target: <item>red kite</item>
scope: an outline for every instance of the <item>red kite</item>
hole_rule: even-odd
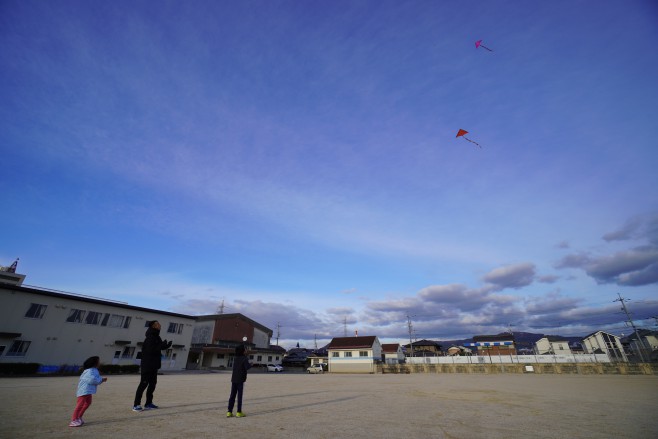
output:
[[[489,51],[493,51],[493,50],[487,47],[482,44],[481,45],[482,40],[479,40],[475,42],[475,45],[476,49],[480,47],[481,47]]]
[[[466,134],[469,132],[460,128],[456,136],[457,137],[463,136],[464,139],[476,145],[481,148],[481,147],[478,143],[471,140],[465,137],[465,133]]]

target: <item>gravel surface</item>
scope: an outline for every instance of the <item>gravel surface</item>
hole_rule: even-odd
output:
[[[246,383],[243,409],[246,418],[225,418],[230,385],[230,372],[201,374],[181,373],[160,375],[154,401],[161,408],[137,413],[130,410],[139,376],[109,376],[108,382],[100,386],[85,416],[86,425],[78,428],[67,427],[75,402],[76,377],[0,378],[0,438],[170,438],[404,438],[658,438],[658,376],[616,375],[450,374],[356,375],[281,373],[252,373]]]

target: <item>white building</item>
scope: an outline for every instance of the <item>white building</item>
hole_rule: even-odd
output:
[[[0,362],[9,363],[21,362],[38,363],[49,368],[65,365],[81,365],[87,357],[99,356],[103,364],[138,364],[145,335],[147,321],[158,320],[162,325],[161,338],[173,341],[172,347],[163,353],[162,369],[184,369],[196,318],[190,316],[128,305],[124,303],[40,288],[22,286],[23,275],[2,271],[0,275]]]
[[[569,354],[571,353],[569,346],[568,340],[563,337],[550,335],[552,336],[544,336],[535,343],[535,353],[539,355],[550,354],[558,355]]]
[[[360,337],[338,337],[333,339],[327,347],[329,364],[329,372],[336,373],[376,373],[376,364],[380,363],[382,358],[382,346],[376,336],[362,336]]]
[[[382,344],[382,353],[383,361],[387,364],[401,364],[405,362],[405,356],[402,347],[398,342],[393,344]]]
[[[612,362],[619,361],[627,362],[628,360],[624,351],[620,338],[614,335],[601,331],[597,331],[585,337],[582,344],[585,351],[585,353],[606,353]]]

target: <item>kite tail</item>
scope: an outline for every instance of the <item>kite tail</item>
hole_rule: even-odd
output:
[[[493,53],[493,50],[483,45],[479,45],[489,51],[492,51]]]
[[[478,143],[471,140],[465,137],[464,138],[464,139],[476,145],[480,148],[482,148]]]

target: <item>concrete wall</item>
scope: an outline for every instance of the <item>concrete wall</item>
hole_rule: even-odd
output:
[[[431,364],[377,365],[378,373],[471,373],[490,374],[513,373],[560,374],[610,374],[633,375],[658,375],[658,364],[654,363],[602,363],[552,364],[548,363],[506,364]],[[526,366],[532,366],[533,372],[527,372]]]

